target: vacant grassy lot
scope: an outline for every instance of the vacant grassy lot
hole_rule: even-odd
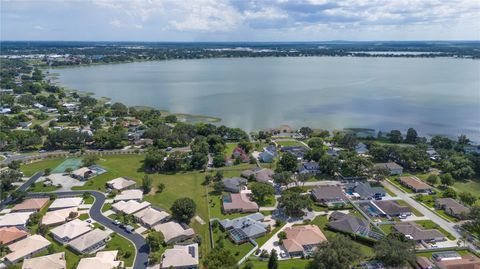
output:
[[[21,166],[20,171],[24,173],[24,175],[29,177],[36,173],[36,172],[43,171],[47,168],[53,169],[59,165],[64,161],[63,157],[62,159],[55,159],[45,160],[28,164],[24,165]]]
[[[467,181],[456,181],[454,185],[453,184],[453,188],[459,192],[468,192],[480,198],[480,180],[469,180]]]

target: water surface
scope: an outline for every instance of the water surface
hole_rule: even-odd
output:
[[[330,129],[350,127],[364,127],[382,130],[416,128],[422,134],[443,134],[454,135],[465,133],[477,140],[480,136],[480,61],[448,58],[371,58],[349,57],[306,57],[302,58],[250,58],[185,60],[133,63],[57,69],[51,71],[60,74],[59,81],[63,86],[95,93],[98,97],[105,96],[129,105],[146,105],[179,113],[200,114],[223,118],[222,124],[253,130],[275,127],[281,124],[288,124],[294,127],[308,126]]]

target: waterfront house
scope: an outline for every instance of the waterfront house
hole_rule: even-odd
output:
[[[312,196],[315,201],[320,204],[324,206],[333,207],[341,207],[347,205],[348,201],[341,187],[337,186],[316,186],[312,191]]]
[[[358,154],[362,154],[362,155],[367,153],[368,151],[367,146],[363,143],[362,142],[358,143],[355,147],[355,152]]]
[[[318,226],[314,225],[302,225],[298,226],[288,227],[284,229],[286,236],[282,243],[284,248],[286,249],[290,256],[306,256],[312,254],[319,244],[327,241],[327,239]]]
[[[248,155],[242,148],[238,147],[237,147],[233,150],[232,157],[234,159],[240,159],[242,163],[247,163],[251,160],[250,159]]]

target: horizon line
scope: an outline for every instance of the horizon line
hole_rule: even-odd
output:
[[[305,41],[162,41],[130,40],[66,40],[0,40],[0,42],[109,42],[130,43],[134,42],[149,43],[311,43],[334,42],[348,42],[352,43],[373,42],[480,42],[480,40],[470,39],[446,39],[416,40],[415,39],[409,40],[344,40],[340,39],[336,40],[335,39],[331,40]]]

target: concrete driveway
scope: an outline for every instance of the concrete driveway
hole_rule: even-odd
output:
[[[82,186],[86,183],[75,179],[74,179],[68,175],[61,173],[53,173],[55,174],[51,174],[48,176],[42,176],[38,181],[38,182],[42,182],[48,179],[52,182],[53,185],[61,185],[62,187],[56,191],[70,191],[72,187],[77,186]]]

